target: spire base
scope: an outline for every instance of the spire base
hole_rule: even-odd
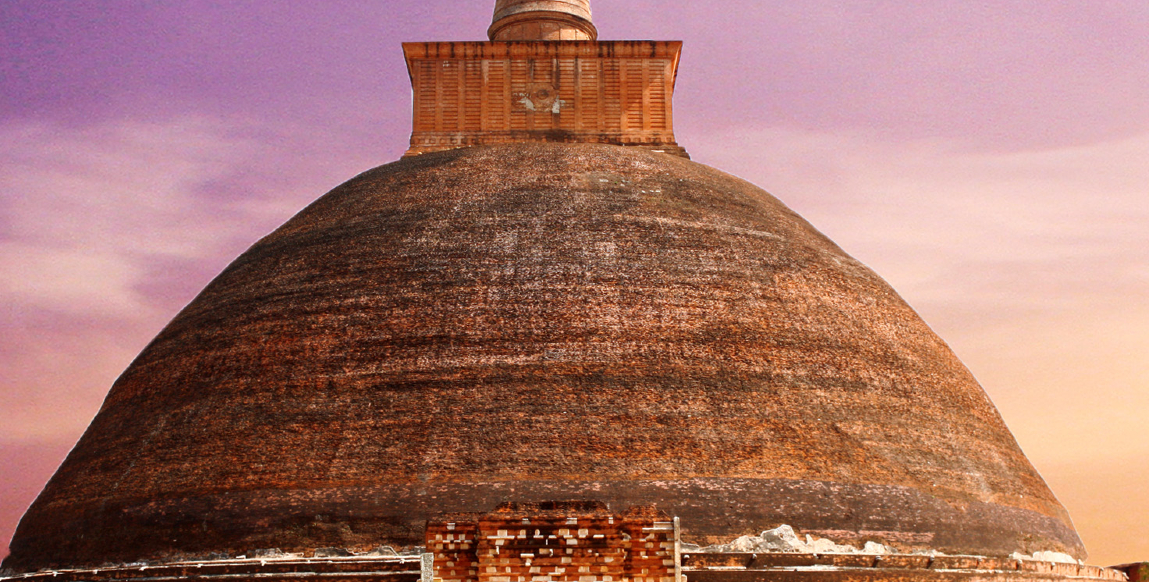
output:
[[[488,37],[493,41],[597,41],[598,33],[596,27],[589,21],[576,16],[563,13],[538,11],[513,14],[492,23],[488,30]]]
[[[487,33],[491,41],[596,41],[598,36],[597,28],[593,25],[589,0],[497,0],[492,23]]]

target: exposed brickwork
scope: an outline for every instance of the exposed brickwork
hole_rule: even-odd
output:
[[[332,191],[244,253],[179,314],[120,376],[91,426],[21,522],[4,565],[17,570],[249,552],[262,547],[300,553],[322,547],[414,546],[422,543],[427,519],[445,511],[485,511],[501,502],[593,497],[618,508],[651,503],[682,519],[684,541],[704,544],[785,524],[824,537],[887,541],[898,548],[998,555],[1053,549],[1083,553],[1063,510],[1019,449],[984,392],[950,350],[888,285],[770,195],[741,180],[681,158],[600,144],[518,144],[461,149],[412,157],[365,173]]]
[[[1136,563],[1126,564],[1112,567],[1126,574],[1129,582],[1149,582],[1149,562],[1140,562]]]
[[[642,41],[613,42],[477,42],[405,43],[403,47],[413,87],[414,103],[410,155],[476,145],[525,142],[600,143],[641,147],[687,157],[674,138],[671,105],[682,42]]]
[[[445,582],[464,582],[477,580],[479,575],[479,560],[477,556],[477,547],[480,534],[477,515],[459,514],[446,518],[442,521],[435,520],[429,521],[427,526],[425,546],[428,552],[434,554],[434,577]]]
[[[636,508],[619,515],[612,514],[601,504],[560,503],[556,504],[507,504],[488,514],[458,514],[428,523],[426,548],[435,555],[435,576],[445,582],[674,582],[677,559],[676,531],[670,518],[657,510]]]
[[[597,42],[597,29],[592,25],[589,0],[498,0],[488,35],[493,42],[404,43],[404,50],[414,95],[412,142],[406,156],[477,145],[532,142],[599,143],[640,147],[688,158],[674,140],[671,107],[681,43],[648,41],[626,42]]]
[[[411,544],[424,535],[435,553],[420,569],[425,582],[436,572],[444,582],[679,582],[678,527],[651,513],[511,505],[492,513],[424,525],[432,515],[488,507],[491,501],[593,496],[614,504],[655,503],[689,519],[692,539],[705,543],[785,523],[844,542],[878,540],[895,546],[995,553],[1052,549],[1084,554],[1065,512],[1030,465],[973,377],[890,287],[767,193],[714,170],[636,148],[687,157],[674,140],[671,106],[681,42],[597,42],[587,0],[498,0],[488,43],[407,43],[404,50],[415,96],[410,155],[438,152],[369,171],[325,196],[241,256],[170,323],[117,381],[94,422],[21,522],[3,566],[25,572],[54,567],[152,561],[161,565],[30,575],[29,580],[208,579],[408,581],[414,574],[404,560],[178,563],[194,555],[232,555],[275,546],[292,552]],[[758,558],[738,569],[693,563],[691,582],[1114,579],[1111,571],[992,558],[850,555]]]

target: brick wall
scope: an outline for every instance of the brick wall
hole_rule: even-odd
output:
[[[676,41],[618,41],[610,42],[497,42],[405,43],[403,47],[413,87],[413,130],[409,155],[475,145],[530,142],[582,142],[640,146],[686,156],[674,139],[671,107],[681,43]]]
[[[1112,568],[1122,572],[1127,576],[1128,582],[1149,582],[1149,562],[1134,563],[1115,566]]]
[[[488,514],[456,514],[428,522],[426,550],[434,555],[434,577],[443,582],[675,582],[677,563],[677,530],[674,522],[664,514],[648,507],[633,508],[620,514],[612,513],[600,504],[581,502],[534,504],[505,504]]]
[[[478,533],[478,522],[469,520],[465,516],[460,519],[452,521],[439,521],[429,522],[427,528],[427,552],[434,554],[434,577],[445,582],[462,582],[478,580],[478,561],[476,555],[476,544]]]

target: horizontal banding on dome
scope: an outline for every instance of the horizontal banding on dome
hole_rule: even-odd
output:
[[[1085,554],[1065,512],[1025,457],[981,388],[948,348],[885,282],[764,191],[722,172],[674,156],[596,144],[521,144],[452,150],[413,157],[366,172],[322,197],[241,255],[171,322],[117,380],[97,417],[21,522],[4,565],[17,571],[280,549],[284,551],[419,545],[427,516],[456,511],[490,511],[497,503],[597,498],[618,507],[652,504],[681,519],[685,540],[709,543],[783,524],[838,541],[879,541],[904,550],[937,549],[946,553],[1003,555],[1048,550]]]

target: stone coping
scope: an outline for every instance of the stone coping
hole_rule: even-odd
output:
[[[941,572],[992,572],[1046,575],[1061,578],[1082,578],[1123,582],[1128,578],[1120,570],[1083,564],[1022,560],[1005,557],[911,554],[831,554],[770,552],[756,553],[721,553],[683,552],[681,559],[684,573],[688,573],[697,572],[794,570],[799,569],[819,570],[838,569],[922,570]]]
[[[1127,577],[1121,570],[1089,565],[979,556],[906,554],[847,554],[761,553],[716,553],[686,552],[681,555],[682,570],[687,582],[787,579],[808,574],[828,579],[831,572],[844,572],[851,580],[900,579],[942,580],[957,576],[961,578],[1039,580],[1097,580],[1127,582]],[[420,555],[394,556],[299,557],[295,556],[209,560],[189,560],[156,564],[135,564],[98,568],[49,570],[0,577],[0,581],[43,582],[86,582],[110,580],[163,581],[195,578],[236,580],[255,579],[272,582],[312,578],[326,580],[386,580],[390,582],[414,582],[420,578]]]
[[[418,554],[397,556],[364,556],[318,557],[306,558],[295,556],[252,558],[236,558],[216,560],[192,560],[158,563],[121,565],[97,568],[47,570],[0,577],[0,581],[33,581],[74,582],[105,580],[171,580],[197,578],[239,579],[256,578],[273,581],[282,578],[297,578],[384,579],[396,582],[407,582],[419,579],[421,558]]]

